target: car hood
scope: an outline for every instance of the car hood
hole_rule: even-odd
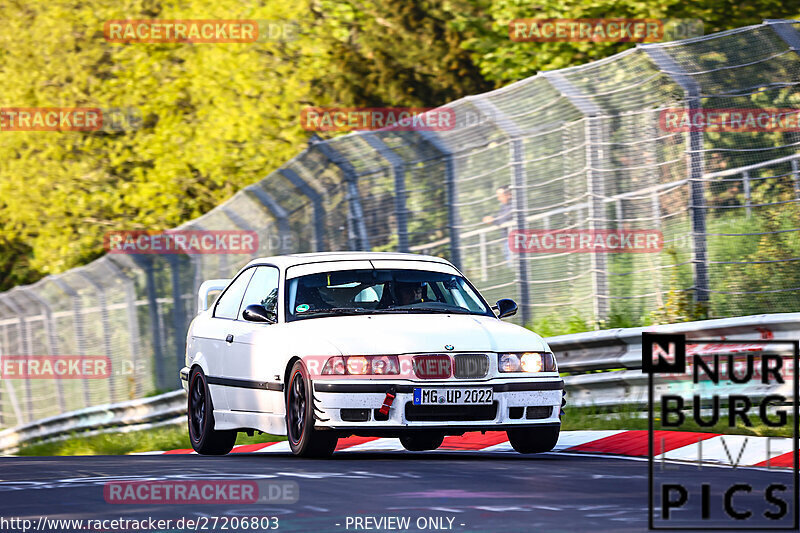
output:
[[[303,345],[312,344],[319,350],[321,340],[336,349],[342,355],[396,354],[447,351],[446,346],[453,346],[452,351],[504,352],[509,351],[549,351],[549,347],[542,337],[522,327],[485,316],[446,314],[427,315],[419,314],[398,314],[394,315],[379,315],[312,318],[286,324],[297,354],[308,353]]]

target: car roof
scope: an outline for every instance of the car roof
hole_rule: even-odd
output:
[[[246,266],[268,263],[285,269],[292,266],[322,262],[356,260],[398,260],[434,262],[453,266],[450,262],[440,257],[408,253],[386,252],[344,251],[340,252],[324,252],[292,254],[257,258],[249,262]]]

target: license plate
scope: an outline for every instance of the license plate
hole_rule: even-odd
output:
[[[493,390],[490,388],[414,388],[413,405],[468,405],[493,404]]]

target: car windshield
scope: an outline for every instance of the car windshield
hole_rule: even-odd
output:
[[[287,320],[290,321],[314,317],[353,314],[414,313],[453,313],[474,314],[494,316],[483,300],[465,279],[459,275],[419,270],[385,269],[362,269],[315,273],[287,280],[286,287]]]

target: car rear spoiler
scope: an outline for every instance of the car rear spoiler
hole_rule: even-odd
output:
[[[220,292],[226,288],[231,281],[231,279],[215,279],[211,280],[208,280],[202,283],[198,292],[198,305],[197,312],[199,313],[208,309],[213,302],[209,303],[209,295],[213,292]],[[214,300],[216,302],[216,295]]]

